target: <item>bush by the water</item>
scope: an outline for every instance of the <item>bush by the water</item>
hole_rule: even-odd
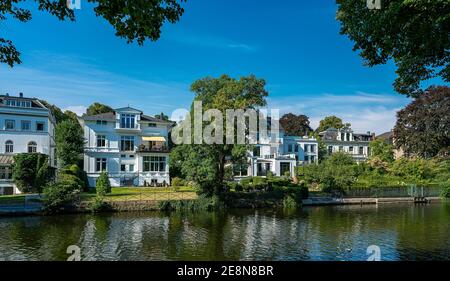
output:
[[[111,210],[112,209],[110,205],[106,202],[104,201],[102,197],[98,196],[94,198],[94,200],[89,203],[88,208],[91,212],[96,213],[104,211]]]
[[[212,211],[219,210],[225,208],[223,201],[217,196],[213,196],[209,197],[205,195],[199,195],[197,200],[180,200],[162,201],[158,203],[158,209],[162,211]]]
[[[44,210],[49,213],[60,212],[63,208],[72,206],[74,201],[80,193],[82,187],[78,182],[72,178],[68,177],[65,179],[52,184],[47,185],[44,189]]]
[[[98,196],[104,196],[107,194],[111,193],[111,186],[107,172],[103,171],[98,178],[96,184],[96,192]]]
[[[369,161],[358,164],[352,160],[351,156],[342,152],[340,153],[335,153],[319,164],[315,164],[299,167],[299,179],[304,180],[309,187],[319,189],[324,192],[344,192],[353,188],[372,188],[395,187],[403,187],[413,185],[425,186],[426,187],[440,184],[450,178],[450,160],[436,159],[432,159],[428,160],[419,158],[401,158],[397,160],[389,162],[385,161],[378,157],[372,157]]]
[[[450,198],[450,179],[449,179],[445,182],[441,183],[440,188],[441,186],[442,191],[441,192],[441,196],[445,198]]]

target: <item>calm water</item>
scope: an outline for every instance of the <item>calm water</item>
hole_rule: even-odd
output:
[[[88,214],[42,217],[0,218],[0,260],[65,260],[68,256],[65,251],[69,245],[78,245],[81,249],[82,260],[367,260],[366,248],[371,245],[377,245],[381,248],[381,260],[450,260],[450,203],[439,203],[424,206],[404,205],[362,206],[312,207],[293,212],[265,210],[231,210],[226,213],[168,214],[155,212],[137,213],[124,213],[93,215]]]

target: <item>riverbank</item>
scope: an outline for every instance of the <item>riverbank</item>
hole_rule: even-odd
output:
[[[322,197],[312,197],[302,200],[301,205],[305,207],[314,206],[345,205],[372,205],[385,204],[406,203],[415,204],[415,198],[411,197],[381,198],[342,198]],[[126,200],[122,201],[118,200],[110,201],[106,201],[106,208],[101,212],[128,212],[151,211],[159,211],[161,202],[166,202],[159,200],[137,200]],[[17,216],[44,215],[42,203],[33,202],[28,204],[15,204],[0,206],[0,216]],[[260,200],[240,199],[227,206],[234,209],[270,209],[283,208],[283,201],[274,199]],[[64,213],[88,213],[92,212],[89,201],[83,201],[75,206],[61,211]],[[444,200],[439,197],[427,197],[425,203],[435,203]],[[182,199],[178,200],[188,202],[193,200],[191,199],[185,200]],[[175,200],[167,200],[170,201],[177,201]]]

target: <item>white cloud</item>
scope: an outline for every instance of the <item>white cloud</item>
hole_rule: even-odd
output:
[[[409,99],[397,94],[377,94],[365,93],[359,91],[352,95],[339,95],[327,93],[313,96],[305,95],[300,95],[273,99],[272,97],[268,102],[271,108],[278,108],[281,114],[290,112],[298,114],[304,114],[310,117],[310,123],[313,128],[317,128],[321,119],[327,116],[333,115],[337,116],[347,123],[351,123],[354,130],[358,132],[363,132],[370,131],[379,134],[390,130],[394,127],[396,120],[396,112],[405,106],[409,101]]]

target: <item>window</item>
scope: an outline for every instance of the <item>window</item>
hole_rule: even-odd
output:
[[[343,150],[343,146],[339,146],[339,151],[342,152]]]
[[[121,128],[135,128],[135,115],[129,114],[122,114],[121,117]]]
[[[97,120],[96,123],[98,125],[107,125],[107,121],[103,120]]]
[[[157,124],[155,123],[148,123],[148,127],[157,127]]]
[[[292,144],[288,144],[288,152],[292,152]]]
[[[44,131],[44,126],[45,126],[44,122],[36,122],[36,131]]]
[[[129,155],[129,158],[134,158],[134,155]]]
[[[253,156],[259,157],[261,153],[261,147],[257,146],[255,148],[254,146],[253,152]]]
[[[345,134],[343,133],[341,133],[341,141],[344,141],[345,139]]]
[[[315,145],[311,145],[310,148],[312,153],[315,153],[316,147],[315,149],[316,146]]]
[[[122,172],[126,171],[126,165],[125,164],[121,164],[121,171],[124,171]]]
[[[233,172],[234,176],[247,176],[248,174],[248,164],[236,164],[234,165],[233,166]]]
[[[151,172],[165,171],[166,163],[166,157],[156,156],[144,156],[143,158],[143,162],[144,166],[143,168],[144,172],[152,171]]]
[[[310,161],[313,162],[315,162],[315,156],[313,155],[310,156]]]
[[[14,145],[13,147],[13,142],[10,140],[9,140],[5,142],[5,153],[13,153],[14,149],[13,150]]]
[[[299,145],[297,144],[295,144],[294,148],[294,152],[298,152],[299,150]]]
[[[121,141],[120,145],[121,151],[133,151],[134,149],[134,136],[121,136]]]
[[[105,158],[96,158],[96,170],[97,172],[106,171],[107,169],[107,159]]]
[[[28,143],[28,153],[36,153],[37,151],[37,146],[36,142],[32,141]]]
[[[10,106],[19,107],[31,107],[31,102],[29,101],[10,100],[6,100],[6,105]]]
[[[308,162],[309,161],[309,157],[307,154],[304,158],[305,160],[303,161]]]
[[[130,172],[134,172],[134,164],[130,164],[129,166],[129,170]]]
[[[333,147],[332,146],[328,146],[328,154],[331,155],[333,151]]]
[[[349,152],[353,152],[353,146],[349,146]]]
[[[31,129],[31,121],[22,120],[21,123],[21,130],[24,131],[30,131]]]
[[[97,147],[106,147],[106,136],[102,135],[97,135]]]
[[[359,154],[361,154],[362,156],[363,152],[363,148],[361,145],[359,148]]]
[[[0,166],[0,179],[3,180],[8,180],[12,178],[12,172],[10,167],[8,166]]]
[[[15,120],[5,120],[5,129],[8,130],[14,130],[15,128]]]

